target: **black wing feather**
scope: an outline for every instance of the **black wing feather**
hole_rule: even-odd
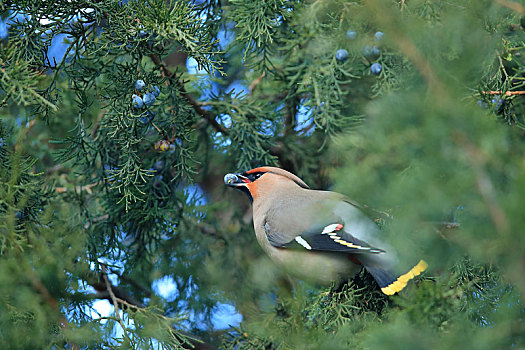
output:
[[[267,237],[269,241],[273,246],[283,248],[294,248],[302,246],[303,249],[323,251],[330,251],[354,253],[380,253],[385,251],[374,247],[344,231],[344,226],[338,222],[322,227],[311,228],[290,240],[290,236],[283,235],[271,228],[267,221],[264,226]],[[338,227],[328,232],[322,233],[329,227]]]
[[[373,252],[380,251],[380,249],[374,248],[362,241],[349,234],[343,232],[337,237],[341,237],[335,239],[331,236],[327,234],[317,234],[307,238],[302,237],[312,246],[312,249],[319,250],[331,251],[350,252],[354,253],[359,252]],[[336,241],[342,241],[356,246],[358,247],[352,247]]]

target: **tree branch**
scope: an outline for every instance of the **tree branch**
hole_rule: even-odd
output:
[[[146,297],[151,297],[152,293],[153,294],[151,290],[150,289],[145,287],[133,279],[124,275],[120,274],[119,272],[115,270],[111,270],[112,273],[116,274],[119,278],[120,279],[132,285],[136,288],[142,291]]]
[[[33,285],[38,292],[43,296],[46,301],[54,311],[58,312],[59,318],[60,328],[68,328],[69,323],[65,316],[58,310],[58,303],[56,299],[52,297],[49,291],[41,281],[36,275],[37,274],[32,273],[32,281]],[[71,348],[74,350],[78,350],[79,346],[75,343],[71,342]]]
[[[105,272],[100,276],[94,272],[90,272],[92,273],[88,276],[83,276],[83,279],[96,290],[101,298],[106,299],[112,303],[111,295],[104,294],[105,291],[107,291],[107,285],[106,280],[107,278]],[[123,300],[130,304],[140,308],[145,306],[125,291],[119,287],[111,285],[112,294],[119,299]],[[105,267],[103,265],[103,271],[105,271]]]
[[[83,277],[84,280],[94,288],[98,292],[92,296],[98,299],[105,299],[109,301],[113,304],[115,312],[115,319],[123,328],[125,330],[125,326],[118,313],[119,309],[118,304],[123,305],[122,310],[131,309],[142,309],[146,307],[120,288],[113,285],[107,276],[106,270],[106,266],[102,265],[102,272],[101,276],[91,270],[91,273]],[[178,330],[175,330],[186,338],[182,345],[184,349],[201,350],[214,350],[215,348],[210,344],[206,343],[195,336]],[[124,331],[124,336],[126,336],[126,332]]]
[[[439,229],[455,229],[460,227],[461,226],[460,223],[454,222],[434,222],[433,224]]]
[[[503,234],[507,233],[509,230],[509,223],[504,210],[500,204],[495,190],[489,176],[484,168],[486,162],[483,152],[472,143],[467,138],[463,133],[455,132],[454,136],[458,143],[463,149],[471,162],[477,189],[484,203],[488,210],[491,219],[498,233]]]
[[[98,115],[97,118],[97,119],[90,135],[90,139],[94,139],[97,133],[99,128],[100,128],[100,124],[106,112],[105,108],[104,110],[103,108]]]
[[[251,95],[253,91],[257,85],[261,82],[265,75],[265,72],[263,72],[260,76],[253,81],[249,86],[249,92]]]
[[[497,3],[500,5],[508,8],[520,14],[524,14],[525,12],[525,7],[522,5],[518,3],[508,0],[495,0],[493,1]]]
[[[202,107],[187,91],[182,83],[178,81],[178,85],[180,93],[187,101],[192,107],[196,113],[203,117],[217,132],[220,132],[224,135],[228,135],[230,131],[220,124],[215,120],[215,115],[204,109]],[[159,67],[162,73],[163,77],[175,78],[175,73],[170,71],[161,60],[157,55],[151,54],[150,57],[154,64]]]
[[[525,95],[525,91],[507,91],[503,93],[504,92],[498,91],[483,91],[483,94],[496,95],[503,95],[503,94],[507,96],[518,95]]]
[[[297,96],[292,96],[291,99],[291,103],[286,105],[288,106],[287,107],[285,111],[284,129],[284,133],[285,137],[287,135],[293,130],[296,113],[297,105]]]
[[[113,294],[112,286],[108,278],[106,272],[102,276],[105,282],[107,290],[114,307],[114,311],[115,317],[120,325],[121,325],[123,331],[123,335],[127,340],[129,345],[130,344],[132,343],[131,340],[127,334],[126,330],[127,328],[120,316],[119,313],[119,309],[118,305],[117,300],[114,293]],[[105,267],[106,266],[102,266],[102,271],[105,272]]]

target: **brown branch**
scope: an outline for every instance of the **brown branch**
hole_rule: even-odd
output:
[[[305,135],[315,126],[315,122],[313,120],[310,124],[299,130],[297,132],[298,135]]]
[[[166,133],[158,127],[155,123],[151,122],[152,126],[162,135],[163,139],[169,142],[170,142],[170,139]]]
[[[104,109],[102,110],[101,110],[98,116],[90,136],[91,139],[95,139],[94,138],[100,127],[101,120],[102,120],[105,114],[106,110]]]
[[[121,325],[123,331],[123,335],[126,339],[128,342],[128,344],[132,343],[131,340],[127,334],[126,330],[127,328],[120,316],[119,313],[119,309],[117,300],[115,295],[113,292],[112,286],[105,272],[105,266],[102,265],[102,269],[103,273],[102,277],[104,280],[106,285],[107,291],[113,304],[114,308],[115,317],[120,325]]]
[[[47,167],[45,171],[46,175],[50,175],[56,172],[58,172],[63,168],[63,164],[59,163],[55,165],[52,167],[48,168]]]
[[[265,72],[263,72],[260,76],[253,81],[249,86],[249,92],[251,95],[253,91],[257,85],[261,82],[265,75]]]
[[[56,299],[54,299],[51,295],[48,290],[36,276],[33,276],[32,281],[33,285],[37,291],[41,294],[53,310],[57,310],[58,309],[58,305]]]
[[[131,309],[137,310],[145,308],[144,305],[136,300],[120,288],[113,285],[107,276],[106,270],[106,266],[102,265],[102,272],[101,276],[92,271],[87,275],[82,278],[98,292],[92,296],[93,298],[100,299],[105,299],[109,301],[113,304],[115,311],[115,320],[120,323],[124,331],[124,335],[126,337],[125,326],[118,313],[119,309],[118,304],[123,305],[122,310]],[[175,330],[186,338],[185,341],[182,345],[184,349],[203,350],[211,350],[215,349],[211,344],[206,343],[195,336],[178,330]]]
[[[111,296],[109,290],[104,290],[106,291],[97,292],[96,294],[92,294],[88,296],[92,299],[102,299],[107,300],[112,303],[115,299],[117,303],[126,306],[121,309],[123,310],[132,309],[137,310],[142,309],[136,305],[127,302],[126,300],[118,298],[116,295]],[[111,286],[112,288],[116,288],[112,285]]]
[[[36,117],[35,119],[33,119],[29,122],[27,127],[24,131],[24,134],[27,135],[31,128],[35,125],[36,121]]]
[[[28,124],[28,125],[25,129],[23,133],[23,136],[26,137],[28,133],[35,124],[36,123],[36,119],[32,119]],[[20,147],[20,145],[18,141],[14,146],[15,151],[18,151]]]
[[[95,272],[91,272],[91,274],[84,276],[83,279],[96,290],[101,299],[106,299],[111,302],[113,301],[110,295],[103,294],[107,289],[106,281],[107,277],[103,277],[107,274],[103,273],[100,277]],[[144,305],[119,287],[111,285],[112,292],[114,296],[122,300],[125,300],[127,303],[143,309]]]
[[[215,229],[212,225],[203,222],[199,223],[193,223],[192,221],[192,225],[193,225],[200,230],[199,231],[205,235],[217,238],[222,236],[222,234]]]
[[[292,96],[290,105],[287,104],[287,106],[285,114],[284,127],[284,133],[285,137],[287,135],[293,130],[296,113],[298,100],[297,101],[297,96]]]
[[[99,184],[100,183],[93,183],[95,184],[90,184],[83,186],[74,186],[74,189],[77,194],[83,192],[81,191],[85,191],[89,194],[92,194],[92,190],[91,189]],[[55,190],[58,193],[63,193],[68,191],[68,188],[66,187],[56,187]]]
[[[124,275],[120,274],[119,272],[115,270],[111,270],[111,272],[117,275],[121,280],[126,282],[132,285],[136,288],[142,291],[146,297],[151,297],[152,293],[153,294],[151,290],[142,285],[133,279]]]
[[[59,320],[60,328],[69,328],[69,323],[66,317],[60,313],[58,307],[58,303],[56,299],[52,297],[49,291],[36,275],[33,272],[32,281],[33,285],[38,292],[43,296],[46,301],[54,311],[58,312],[59,316]],[[71,348],[74,350],[78,350],[79,346],[75,343],[71,342]]]
[[[463,148],[466,152],[471,163],[475,178],[477,190],[489,212],[492,221],[497,231],[501,234],[507,233],[509,230],[509,224],[504,211],[499,202],[492,183],[489,176],[484,168],[485,158],[484,153],[471,142],[467,138],[463,133],[455,132],[454,136],[457,141]]]
[[[434,222],[431,224],[434,224],[437,228],[442,229],[455,229],[460,227],[461,226],[460,223],[454,222]]]
[[[187,91],[182,83],[178,81],[179,92],[187,101],[191,105],[195,112],[204,118],[217,132],[220,132],[224,135],[228,135],[230,131],[220,124],[215,120],[215,115],[204,109],[201,106]],[[171,78],[175,78],[175,73],[170,71],[161,60],[157,55],[151,54],[150,57],[154,64],[160,68],[163,77]]]
[[[105,220],[109,218],[109,214],[105,214],[94,218],[92,221],[94,223]]]
[[[84,225],[84,229],[88,230],[92,223],[97,223],[97,222],[105,220],[109,218],[109,214],[104,214],[106,215],[103,215],[96,217],[89,221]]]
[[[493,1],[504,7],[506,7],[520,14],[524,14],[525,12],[525,8],[523,5],[516,3],[512,1],[506,0],[495,0]]]
[[[518,95],[525,95],[525,91],[506,91],[505,93],[498,91],[484,91],[481,93],[491,95],[501,95],[503,94],[507,96]]]
[[[229,130],[217,122],[214,115],[208,111],[203,109],[199,104],[186,90],[181,84],[180,89],[181,94],[185,97],[188,102],[198,114],[202,116],[216,131],[220,132],[225,136],[229,135]]]

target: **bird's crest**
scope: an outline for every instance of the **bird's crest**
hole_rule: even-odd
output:
[[[274,167],[264,166],[262,167],[258,167],[250,170],[245,173],[247,174],[251,174],[260,172],[265,173],[272,173],[274,174],[283,176],[293,181],[301,187],[309,190],[309,186],[302,180],[297,176],[283,169],[278,168]]]

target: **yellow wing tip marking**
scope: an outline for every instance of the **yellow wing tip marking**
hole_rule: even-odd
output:
[[[371,249],[368,247],[363,247],[352,243],[347,241],[336,235],[334,235],[329,237],[334,240],[334,242],[351,248],[367,250]]]
[[[420,260],[416,265],[405,274],[402,275],[397,278],[396,281],[385,287],[381,288],[382,292],[387,295],[392,295],[400,291],[405,288],[409,280],[413,279],[414,277],[420,275],[424,271],[425,271],[428,265],[424,260]]]
[[[323,229],[322,234],[326,234],[337,243],[348,247],[351,248],[366,250],[370,250],[372,248],[368,247],[364,247],[359,245],[354,244],[343,239],[335,233],[344,227],[340,224],[332,224],[327,226]]]
[[[390,286],[385,287],[381,288],[382,292],[387,295],[392,295],[396,293]]]

